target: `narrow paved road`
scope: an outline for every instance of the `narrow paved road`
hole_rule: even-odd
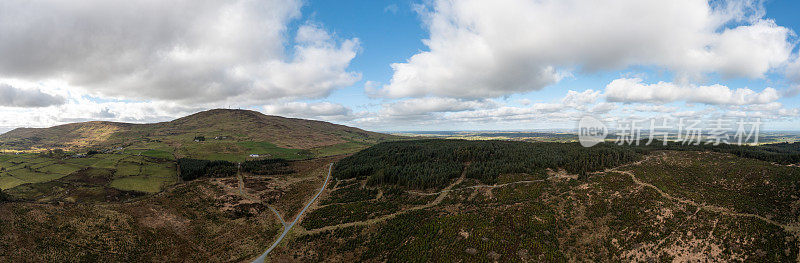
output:
[[[260,257],[255,260],[254,263],[261,263],[265,262],[266,257],[282,240],[288,233],[291,229],[299,220],[302,216],[305,211],[310,207],[321,194],[325,189],[329,181],[330,175],[331,177],[332,167],[333,163],[329,163],[329,170],[324,183],[322,187],[318,193],[311,199],[295,218],[293,222],[287,226],[285,226],[283,232],[267,251],[263,253]]]
[[[287,226],[287,224],[276,209],[271,206],[268,206],[268,207],[276,216],[280,221],[283,227],[286,228]]]

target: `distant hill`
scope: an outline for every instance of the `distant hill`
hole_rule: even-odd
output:
[[[59,148],[60,149],[71,149],[91,146],[101,144],[109,140],[112,135],[118,132],[131,129],[135,124],[95,121],[90,122],[74,123],[56,126],[49,128],[18,128],[0,135],[0,149],[26,150],[49,149]]]
[[[49,149],[77,150],[92,149],[100,150],[117,148],[154,150],[170,152],[177,156],[185,156],[233,153],[260,152],[270,152],[271,148],[280,149],[318,150],[326,148],[353,148],[359,145],[369,145],[396,138],[395,136],[367,131],[356,128],[319,121],[265,115],[255,111],[241,110],[215,109],[197,113],[171,121],[151,124],[135,124],[97,121],[67,124],[48,128],[19,128],[0,135],[0,150],[14,150],[33,151]],[[206,140],[198,143],[194,140],[200,137]]]

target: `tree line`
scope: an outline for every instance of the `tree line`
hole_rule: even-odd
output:
[[[214,160],[215,161],[185,158],[182,158],[177,161],[178,163],[180,174],[183,180],[188,181],[203,177],[226,177],[235,176],[237,172],[236,164],[228,161]]]
[[[3,202],[10,201],[11,199],[11,197],[9,196],[1,190],[0,191],[0,203],[5,203]]]
[[[463,171],[468,178],[474,178],[488,184],[495,183],[499,175],[510,173],[542,173],[547,169],[564,169],[568,172],[581,175],[638,160],[649,149],[607,144],[602,144],[589,148],[583,147],[576,143],[495,141],[443,140],[434,139],[428,140],[401,141],[381,143],[341,160],[335,168],[336,177],[342,179],[367,177],[369,184],[387,184],[408,186],[416,188],[444,187],[451,179],[459,177]]]
[[[715,146],[710,144],[692,145],[684,145],[678,142],[668,142],[665,146],[663,141],[655,141],[645,146],[643,141],[639,143],[643,146],[633,146],[649,150],[665,150],[688,151],[709,151],[733,154],[740,157],[753,159],[782,164],[796,164],[800,163],[800,142],[788,143],[775,143],[752,146],[748,145],[720,144]]]
[[[295,172],[290,166],[289,162],[287,160],[279,158],[273,158],[271,159],[267,159],[249,160],[242,163],[241,168],[243,172],[259,175],[269,175],[286,174],[290,174]]]
[[[488,184],[495,183],[500,174],[525,173],[532,174],[543,173],[547,169],[563,169],[570,173],[584,176],[589,173],[639,160],[644,153],[659,150],[694,151],[709,151],[733,154],[737,156],[782,164],[800,164],[800,142],[767,144],[755,146],[723,144],[717,145],[685,145],[675,142],[663,143],[657,140],[647,144],[643,141],[637,146],[603,143],[587,148],[574,143],[501,141],[497,140],[483,141],[427,139],[421,140],[387,142],[381,143],[341,160],[335,167],[335,176],[340,179],[355,178],[366,178],[371,185],[382,184],[408,186],[416,188],[443,187],[463,172],[467,178],[473,178]],[[184,158],[178,160],[181,176],[185,181],[203,177],[233,177],[237,171],[236,164],[228,161],[215,161]],[[286,159],[275,158],[245,161],[241,164],[242,171],[260,175],[290,174],[294,172]]]

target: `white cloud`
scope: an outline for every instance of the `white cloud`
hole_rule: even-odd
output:
[[[374,127],[380,127],[385,124],[398,125],[412,124],[413,128],[422,125],[435,125],[460,126],[466,123],[481,124],[492,122],[506,123],[520,121],[543,120],[561,122],[568,121],[578,117],[596,102],[601,95],[601,91],[587,90],[580,92],[569,90],[562,99],[555,102],[534,103],[527,99],[517,100],[523,107],[510,106],[497,101],[486,99],[462,99],[446,97],[431,97],[403,99],[393,103],[385,104],[381,110],[375,113],[360,116],[354,123]],[[601,103],[604,104],[592,108],[598,111],[607,111],[617,107],[612,103]]]
[[[793,119],[800,116],[800,109],[788,109],[782,108],[772,111],[749,111],[741,110],[726,111],[721,113],[720,117],[750,118],[757,118],[766,123],[770,121],[782,120]]]
[[[793,97],[799,94],[800,94],[800,83],[796,84],[791,85],[788,89],[783,90],[782,96],[785,97]]]
[[[624,103],[600,100],[607,95],[599,91],[587,90],[581,91],[567,91],[562,98],[547,102],[532,102],[528,99],[515,100],[510,103],[523,106],[515,106],[498,101],[431,97],[405,99],[386,105],[379,111],[369,113],[363,112],[349,122],[357,126],[381,130],[430,130],[430,126],[440,129],[486,129],[493,130],[502,129],[573,128],[578,119],[586,114],[592,114],[602,119],[614,121],[654,117],[687,118],[756,117],[772,121],[792,120],[798,117],[798,109],[787,109],[779,102],[773,101],[761,104],[711,104],[695,106],[691,109],[662,104],[653,104],[646,102]],[[743,101],[723,92],[721,94],[732,102]],[[748,101],[750,96],[758,99],[759,95],[745,96],[744,101]],[[730,91],[731,94],[747,94],[747,92]]]
[[[568,91],[566,95],[561,102],[564,106],[571,107],[579,109],[584,109],[586,105],[592,104],[596,102],[601,96],[601,91],[595,91],[590,89],[582,92],[578,92],[571,90]]]
[[[320,26],[322,25],[311,24],[307,24],[298,28],[295,39],[298,43],[311,43],[319,45],[324,45],[331,40],[331,35]]]
[[[63,97],[49,94],[37,89],[20,89],[4,83],[0,83],[0,106],[29,108],[36,107],[43,107],[64,104],[66,99]]]
[[[388,12],[394,14],[396,14],[398,12],[399,8],[397,4],[390,4],[384,8],[384,12]]]
[[[793,109],[789,108],[785,108],[783,104],[778,102],[771,102],[773,103],[740,106],[730,107],[734,109],[729,112],[737,113],[745,117],[757,117],[767,119],[775,119],[797,117],[800,109],[795,108]]]
[[[403,100],[386,105],[383,109],[381,113],[394,116],[415,115],[444,112],[454,112],[478,109],[483,108],[490,108],[496,105],[493,101],[485,100],[467,100],[451,98],[429,97],[424,98],[416,98]]]
[[[489,123],[494,122],[501,123],[505,123],[517,121],[530,121],[537,120],[546,123],[556,123],[574,121],[584,114],[579,111],[568,111],[563,108],[556,108],[551,105],[534,104],[532,107],[515,107],[505,106],[492,109],[488,109],[469,111],[457,112],[446,115],[446,119],[450,121],[459,122],[464,121]],[[546,127],[537,127],[540,128],[548,128]]]
[[[93,0],[72,1],[39,0],[3,0],[0,16],[0,77],[34,81],[54,79],[63,81],[72,87],[84,89],[96,96],[130,99],[149,99],[179,101],[186,103],[234,102],[238,105],[251,105],[282,98],[313,98],[326,96],[334,89],[350,85],[361,79],[359,74],[346,70],[361,46],[356,38],[338,41],[318,25],[309,22],[300,26],[294,39],[288,38],[290,22],[299,19],[302,2],[298,0],[271,0],[197,1],[193,0],[159,1]]]
[[[70,98],[64,104],[45,107],[34,110],[19,108],[0,107],[0,112],[3,116],[0,120],[0,126],[11,127],[47,127],[67,123],[97,120],[131,122],[136,123],[148,123],[171,120],[206,109],[201,107],[190,107],[171,102],[128,102],[122,101],[100,102],[85,97],[81,98]]]
[[[694,50],[685,60],[675,62],[677,68],[685,67],[686,73],[705,72],[707,68],[733,77],[740,76],[755,78],[763,77],[766,72],[773,68],[780,66],[788,60],[794,45],[788,41],[788,36],[794,33],[787,28],[778,26],[771,20],[758,20],[752,24],[724,30],[721,34],[713,35],[714,39],[707,48]]]
[[[786,39],[792,34],[790,30],[762,17],[763,11],[757,1],[736,1],[712,2],[696,0],[622,0],[608,1],[554,0],[536,1],[514,0],[496,1],[468,0],[458,1],[436,0],[418,8],[431,35],[424,42],[428,49],[414,55],[405,62],[392,64],[394,74],[389,84],[384,86],[379,94],[388,97],[420,97],[429,95],[465,98],[479,98],[496,97],[536,90],[557,82],[569,74],[568,70],[574,68],[585,70],[612,70],[637,65],[652,65],[674,71],[680,80],[691,80],[712,72],[726,76],[761,77],[768,71],[786,63],[794,46]]]
[[[800,94],[800,54],[796,54],[792,62],[788,64],[786,68],[785,75],[791,83],[789,87],[784,90],[784,97],[793,97]]]
[[[51,0],[5,0],[0,5],[0,84],[0,112],[0,128],[22,126],[40,127],[87,120],[107,120],[133,122],[165,121],[209,108],[230,106],[260,108],[267,114],[365,124],[376,123],[391,126],[403,122],[440,128],[467,123],[488,123],[486,127],[519,121],[567,122],[588,112],[607,117],[611,115],[664,113],[706,115],[724,110],[745,116],[767,116],[796,117],[799,109],[788,109],[776,100],[781,96],[793,96],[800,91],[800,60],[796,54],[790,59],[790,30],[764,18],[758,1],[648,0],[618,0],[606,1],[552,0],[530,1],[432,0],[418,9],[431,36],[424,42],[427,48],[402,63],[393,64],[394,75],[387,85],[366,80],[365,91],[371,97],[403,98],[380,105],[366,105],[373,112],[353,112],[351,106],[328,102],[300,102],[325,97],[335,89],[352,85],[362,79],[359,73],[347,70],[362,48],[358,38],[342,39],[324,25],[301,18],[302,0],[160,1],[84,0],[67,2]],[[567,91],[562,98],[539,103],[523,98],[513,106],[491,98],[541,89],[579,72],[613,70],[634,67],[665,69],[677,76],[674,81],[648,84],[633,76],[612,82],[603,90]],[[775,69],[781,70],[791,88],[780,90],[731,89],[722,85],[700,86],[688,84],[707,75],[758,78]],[[669,102],[704,103],[712,110],[679,112],[680,108],[662,105]],[[389,5],[384,12],[395,12],[396,5]]]
[[[529,99],[526,99],[525,98],[517,100],[517,103],[522,105],[525,106],[529,105],[533,102]]]
[[[783,108],[783,104],[778,102],[770,102],[772,103],[762,104],[749,105],[738,107],[739,108],[749,111],[774,111],[779,110]]]
[[[288,102],[284,103],[279,103],[263,106],[263,113],[268,114],[292,117],[317,119],[330,120],[349,120],[353,118],[352,110],[340,104],[325,102],[317,102],[313,103],[301,102]]]
[[[613,110],[617,109],[617,105],[613,103],[604,102],[598,104],[593,107],[592,106],[591,112],[596,113],[606,113]]]
[[[779,116],[784,117],[796,117],[800,116],[800,109],[796,108],[792,108],[794,109],[779,109],[777,112]]]
[[[718,105],[732,105],[763,104],[772,102],[780,98],[779,92],[772,88],[766,88],[762,91],[758,92],[745,88],[741,88],[733,90],[725,86],[717,84],[709,86],[681,86],[673,83],[665,82],[660,82],[653,84],[647,84],[643,83],[642,79],[634,78],[630,79],[622,78],[613,81],[606,86],[605,95],[608,101],[617,102],[637,102],[666,103],[678,101],[684,101],[692,103],[700,103]]]
[[[671,116],[678,118],[684,117],[697,118],[701,117],[704,115],[708,114],[708,111],[697,111],[690,110],[686,111],[681,111],[672,113]]]
[[[796,54],[795,57],[792,62],[787,65],[785,73],[789,80],[794,82],[800,84],[800,54]]]
[[[516,120],[530,120],[534,119],[564,121],[565,116],[579,116],[575,113],[584,111],[598,100],[601,96],[601,91],[587,90],[580,92],[569,90],[563,98],[555,102],[533,103],[528,98],[517,101],[522,107],[509,106],[493,100],[485,99],[463,99],[447,97],[429,97],[404,99],[391,103],[386,104],[376,113],[360,117],[357,123],[367,125],[409,123],[439,125],[443,123],[456,124],[463,121],[485,123],[489,121],[495,121],[504,122]],[[599,111],[612,110],[615,105],[610,104],[593,108]]]
[[[662,112],[660,113],[675,112],[679,110],[679,108],[677,107],[673,107],[662,105],[661,105],[640,104],[632,107],[629,107],[630,110],[641,112]]]

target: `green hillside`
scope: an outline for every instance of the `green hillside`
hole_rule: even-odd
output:
[[[167,122],[148,124],[137,124],[106,122],[87,122],[62,125],[49,128],[19,128],[0,135],[0,151],[16,151],[35,152],[54,149],[60,149],[68,151],[79,151],[96,150],[106,152],[114,152],[121,151],[125,153],[171,159],[183,157],[240,161],[252,154],[289,159],[298,159],[356,152],[376,143],[397,138],[393,136],[325,122],[265,115],[255,111],[241,110],[216,109],[201,112]]]

